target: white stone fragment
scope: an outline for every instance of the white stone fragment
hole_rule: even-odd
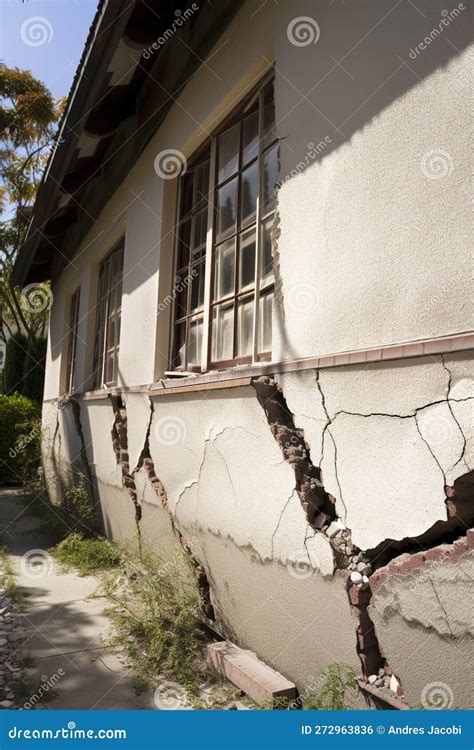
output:
[[[331,538],[346,528],[344,524],[340,518],[337,519],[331,523],[327,530],[327,535]]]
[[[361,583],[363,580],[363,576],[357,571],[355,571],[351,573],[350,577],[352,582],[355,583]]]
[[[397,688],[399,687],[399,683],[397,679],[393,674],[390,679],[390,689],[393,693],[397,694]]]
[[[368,681],[370,684],[374,684],[378,678],[377,675],[371,675],[368,677]]]

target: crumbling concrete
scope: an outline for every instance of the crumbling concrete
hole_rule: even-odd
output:
[[[466,678],[466,671],[460,668],[463,658],[468,665],[473,645],[474,627],[472,608],[467,604],[473,598],[474,564],[474,530],[469,530],[467,535],[450,544],[444,544],[412,554],[403,554],[375,572],[370,581],[372,595],[368,610],[376,632],[383,641],[384,652],[392,667],[403,676],[403,688],[410,705],[429,704],[429,692],[439,690],[444,694],[444,708],[471,708],[474,696],[472,681]],[[430,697],[435,702],[435,694]]]
[[[302,690],[311,680],[306,658],[299,660],[288,642],[288,629],[317,671],[333,660],[354,663],[353,656],[358,654],[366,683],[394,707],[416,698],[409,663],[396,653],[395,619],[399,634],[405,627],[423,629],[422,653],[435,630],[419,614],[410,622],[407,598],[398,593],[398,578],[390,573],[383,585],[394,589],[382,599],[376,584],[400,557],[412,561],[420,550],[457,542],[473,519],[473,473],[467,470],[469,434],[453,409],[470,403],[471,397],[452,383],[453,376],[441,356],[429,363],[436,384],[431,394],[411,385],[410,376],[422,363],[401,366],[406,392],[383,413],[391,398],[380,390],[384,366],[373,368],[368,377],[377,394],[370,412],[368,388],[360,384],[360,393],[350,401],[342,385],[355,368],[338,368],[340,382],[335,386],[336,373],[310,371],[256,379],[251,387],[211,392],[204,400],[194,395],[149,397],[142,394],[111,395],[112,411],[107,448],[128,496],[128,507],[140,536],[153,544],[161,538],[166,555],[170,538],[177,538],[192,562],[205,616],[222,635],[256,651],[265,661],[294,680]],[[112,468],[93,455],[89,444],[88,454],[100,494],[106,495],[105,516],[111,515],[112,491],[118,490]],[[451,598],[442,603],[448,614],[437,625],[446,659],[458,640],[462,652],[467,634],[442,632],[453,619]],[[453,437],[450,446],[434,445],[430,423],[448,423]],[[94,421],[101,406],[82,411],[83,443],[94,433]],[[429,608],[436,599],[434,589],[419,599]],[[398,595],[403,604],[392,618],[387,615]],[[332,639],[332,622],[338,621],[337,650]],[[462,356],[448,366],[462,368]],[[456,574],[445,568],[446,581]],[[282,612],[279,592],[285,590]]]

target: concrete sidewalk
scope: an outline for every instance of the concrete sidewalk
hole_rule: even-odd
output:
[[[105,611],[109,603],[104,598],[91,598],[97,586],[96,578],[90,576],[82,577],[73,572],[64,572],[47,552],[48,544],[41,532],[38,520],[30,514],[20,492],[13,490],[0,490],[0,530],[17,577],[17,585],[25,595],[25,604],[18,616],[18,624],[26,632],[21,648],[22,654],[30,654],[35,661],[32,671],[34,685],[53,683],[57,697],[40,706],[34,699],[35,707],[61,709],[156,709],[152,690],[137,696],[132,688],[131,673],[122,657],[105,645],[111,622]]]

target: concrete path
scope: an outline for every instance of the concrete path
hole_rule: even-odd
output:
[[[105,645],[111,622],[105,612],[109,602],[102,598],[92,598],[98,582],[92,576],[82,577],[73,572],[66,573],[47,553],[48,543],[42,534],[38,520],[30,515],[19,492],[0,490],[0,532],[17,577],[17,585],[27,596],[18,618],[19,624],[25,631],[25,639],[21,647],[23,655],[29,653],[35,662],[31,674],[37,676],[32,685],[53,683],[57,696],[40,707],[34,699],[35,707],[61,709],[155,709],[152,690],[137,697],[131,684],[131,674],[123,658]]]

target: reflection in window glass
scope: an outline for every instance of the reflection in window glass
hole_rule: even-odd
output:
[[[274,209],[275,203],[275,190],[278,177],[278,147],[275,146],[265,154],[264,159],[263,190],[263,210],[265,214]]]
[[[258,349],[259,353],[266,353],[271,351],[272,335],[272,312],[273,292],[270,292],[260,297],[258,328]]]
[[[253,296],[243,302],[239,302],[238,309],[238,356],[244,356],[252,353],[253,322],[254,312],[254,301]]]
[[[262,266],[261,273],[261,287],[267,286],[269,283],[273,283],[274,274],[273,273],[272,233],[273,217],[269,218],[263,224],[263,229],[261,262]]]
[[[244,119],[242,127],[243,133],[243,152],[242,161],[244,166],[258,156],[258,110],[253,112]]]
[[[233,305],[219,305],[214,308],[212,330],[212,357],[213,361],[229,360],[233,358],[233,340],[234,318],[234,309]]]
[[[218,190],[218,218],[217,239],[220,240],[235,231],[237,207],[237,190],[238,180],[234,179]]]
[[[245,225],[254,221],[256,216],[256,205],[258,190],[258,163],[255,163],[243,172],[241,182],[241,225]]]
[[[255,275],[255,262],[256,240],[255,228],[253,228],[242,234],[240,238],[240,252],[239,256],[240,260],[239,289],[241,290],[254,285]]]
[[[235,239],[231,239],[216,248],[215,273],[215,299],[220,299],[234,293],[235,285],[234,279],[235,259]]]
[[[240,123],[239,122],[219,137],[219,171],[218,182],[220,183],[235,173],[238,169],[239,151],[240,127]]]
[[[188,364],[196,366],[200,363],[202,345],[203,323],[202,319],[192,320],[190,324],[188,351]]]

